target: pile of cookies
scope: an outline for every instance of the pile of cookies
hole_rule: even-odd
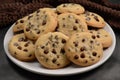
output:
[[[13,28],[13,32],[14,34],[8,45],[8,48],[11,55],[17,59],[21,60],[22,61],[34,61],[37,59],[40,64],[45,67],[51,69],[55,69],[62,68],[66,66],[70,65],[71,62],[77,65],[82,66],[89,66],[94,64],[98,62],[102,57],[104,48],[107,48],[111,46],[112,42],[112,38],[110,34],[106,31],[102,28],[104,28],[106,24],[103,18],[97,14],[92,12],[86,11],[85,10],[83,6],[77,4],[71,3],[67,3],[59,5],[55,8],[57,9],[47,8],[42,8],[27,16],[23,18],[18,20],[14,25]]]

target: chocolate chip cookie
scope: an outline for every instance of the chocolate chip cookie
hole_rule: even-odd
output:
[[[71,62],[67,59],[66,54],[66,53],[64,49],[64,45],[65,45],[68,39],[69,38],[65,35],[59,32],[50,32],[48,33],[43,35],[39,37],[35,45],[35,54],[37,59],[41,65],[47,68],[54,69],[61,68],[66,66]]]
[[[70,37],[70,38],[67,42],[65,46],[66,56],[67,54],[68,59],[74,63],[75,64],[81,66],[87,66],[92,65],[96,63],[102,58],[103,54],[103,48],[101,43],[97,40],[96,40],[94,35],[88,32],[83,32],[81,33],[76,33]]]

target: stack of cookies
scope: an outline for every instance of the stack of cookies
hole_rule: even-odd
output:
[[[92,65],[96,63],[102,58],[104,49],[110,47],[112,43],[112,39],[110,34],[102,28],[106,27],[105,26],[105,22],[103,18],[97,14],[92,12],[86,11],[83,6],[77,4],[71,3],[66,3],[60,5],[55,8],[57,9],[47,8],[42,8],[27,16],[23,18],[18,20],[14,25],[13,27],[13,31],[14,35],[10,41],[9,44],[8,48],[11,55],[17,59],[21,60],[22,61],[34,61],[37,59],[40,64],[45,67],[51,69],[55,69],[62,68],[66,66],[70,65],[70,63],[73,63],[79,66],[88,66]]]

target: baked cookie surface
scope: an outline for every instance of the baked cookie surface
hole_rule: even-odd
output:
[[[57,25],[57,17],[53,10],[49,8],[42,8],[44,9],[39,9],[39,10],[35,12],[36,13],[30,16],[28,16],[28,20],[27,21],[24,28],[24,32],[27,37],[32,40],[37,40],[39,36],[44,34],[50,32],[54,31]]]
[[[103,47],[103,48],[107,48],[111,46],[112,44],[112,38],[110,34],[106,31],[103,29],[97,29],[95,30],[90,30],[89,32],[93,34],[97,40],[101,42]]]
[[[18,34],[14,36],[13,36],[8,45],[8,48],[11,55],[16,58],[22,61],[31,61],[35,60],[35,47],[33,41],[27,39],[23,33],[22,34]]]
[[[67,42],[65,46],[66,53],[69,60],[76,64],[80,66],[88,66],[96,63],[100,60],[103,55],[103,48],[100,42],[96,40],[92,34],[88,32],[84,32],[82,33],[77,33],[71,36],[69,40]]]
[[[78,14],[84,13],[85,10],[84,7],[80,6],[82,5],[71,3],[64,3],[66,4],[62,4],[58,6],[56,7],[58,8],[56,8],[59,13],[66,13],[66,12]]]
[[[58,32],[55,32],[53,33],[50,32],[46,34],[41,36],[42,37],[39,37],[35,45],[35,55],[37,59],[40,63],[42,65],[47,68],[55,69],[60,68],[67,66],[70,62],[67,58],[66,55],[66,51],[65,53],[64,46],[65,44],[68,39],[68,37],[63,34]]]
[[[75,33],[78,32],[83,32],[88,30],[87,25],[82,18],[81,18],[75,14],[71,13],[64,13],[59,15],[58,16],[58,25],[56,31],[62,32],[63,33],[68,36],[70,36]]]
[[[23,31],[24,27],[23,29],[24,25],[25,21],[26,21],[28,16],[25,17],[16,21],[14,26],[13,29],[13,33],[17,33],[18,32]]]
[[[103,18],[99,15],[95,13],[86,11],[85,13],[80,15],[82,18],[83,16],[83,18],[86,22],[88,26],[94,27],[97,28],[101,28],[105,27],[105,22]]]

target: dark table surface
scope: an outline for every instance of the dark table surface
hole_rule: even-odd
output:
[[[116,47],[112,55],[106,62],[107,63],[105,63],[99,67],[91,71],[81,74],[72,75],[68,76],[50,76],[40,75],[33,73],[30,72],[23,69],[19,67],[10,60],[9,59],[6,55],[3,47],[3,43],[5,34],[9,28],[11,26],[6,27],[1,29],[0,30],[0,80],[62,80],[60,79],[65,80],[120,80],[120,48],[119,50],[120,46],[120,29],[117,29],[113,28],[113,29],[115,33],[117,42],[116,43]],[[119,2],[120,4],[120,1],[118,0],[111,0],[114,2]]]

